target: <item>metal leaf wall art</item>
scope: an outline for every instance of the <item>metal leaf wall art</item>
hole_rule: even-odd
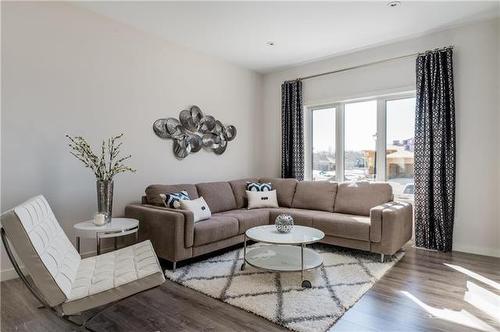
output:
[[[199,151],[203,148],[213,152],[218,155],[223,154],[227,147],[228,142],[233,140],[237,133],[236,128],[232,125],[224,126],[221,122],[210,115],[204,115],[200,108],[194,105],[188,109],[181,111],[179,115],[179,121],[175,118],[165,118],[156,120],[153,125],[153,130],[158,137],[165,139],[171,139],[174,141],[173,148],[174,155],[179,159],[183,159],[188,155]]]

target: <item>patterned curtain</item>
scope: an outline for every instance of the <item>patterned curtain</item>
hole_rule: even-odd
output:
[[[302,83],[299,79],[294,81],[287,81],[282,84],[282,150],[281,173],[281,177],[286,178],[295,178],[302,181],[304,177],[304,136],[303,129],[304,127],[303,120]]]
[[[455,173],[456,165],[455,160],[456,144],[454,90],[453,76],[452,49],[448,48],[428,52],[418,56],[416,63],[417,84],[416,89],[415,148],[415,200],[416,246],[443,251],[452,251],[455,193]]]

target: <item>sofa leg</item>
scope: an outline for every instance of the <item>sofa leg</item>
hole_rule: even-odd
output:
[[[384,254],[380,254],[380,257],[381,263],[384,263],[385,259],[385,255]]]
[[[176,261],[174,261],[173,264],[172,272],[175,272],[176,270]]]

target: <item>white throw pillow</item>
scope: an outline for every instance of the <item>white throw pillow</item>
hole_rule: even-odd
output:
[[[199,221],[209,219],[211,216],[211,212],[207,204],[203,198],[204,197],[199,197],[199,198],[192,200],[184,200],[180,201],[181,210],[182,209],[188,210],[193,212],[194,220],[195,223]]]
[[[277,200],[276,190],[266,191],[247,191],[246,192],[248,200],[248,209],[263,208],[279,208]]]

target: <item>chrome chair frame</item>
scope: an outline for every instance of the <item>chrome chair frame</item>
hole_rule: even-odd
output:
[[[8,238],[3,227],[0,228],[1,238],[10,261],[21,280],[32,294],[42,305],[37,308],[42,309],[47,309],[59,318],[69,323],[73,326],[81,330],[94,332],[95,331],[87,326],[87,323],[107,309],[115,305],[123,300],[146,291],[146,290],[136,293],[104,306],[102,309],[95,312],[85,319],[83,319],[83,314],[75,315],[66,315],[48,304],[36,286],[31,282],[28,279],[21,269],[9,244]],[[81,317],[82,321],[81,324],[71,319],[71,317]]]

